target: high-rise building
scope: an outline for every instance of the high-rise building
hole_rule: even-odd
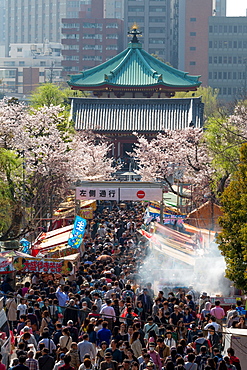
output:
[[[247,17],[210,17],[209,20],[208,69],[208,78],[209,86],[219,89],[219,99],[226,101],[232,101],[236,99],[242,99],[247,97]]]
[[[6,0],[5,3],[5,15],[6,19],[5,26],[5,45],[6,49],[5,53],[8,57],[10,43],[42,43],[48,40],[51,42],[61,42],[61,18],[68,18],[77,17],[82,0],[73,1],[67,0]]]
[[[178,61],[178,6],[181,0],[162,0],[158,1],[152,0],[125,0],[124,5],[124,11],[125,33],[129,31],[133,24],[136,23],[143,34],[141,40],[143,47],[148,53],[157,55],[157,56],[170,63],[175,67],[177,67]],[[127,47],[127,40],[125,45]]]
[[[214,0],[213,7],[214,15],[217,16],[224,16],[225,18],[226,14],[226,0]]]
[[[0,49],[0,56],[2,55],[2,51],[3,47],[5,44],[5,40],[6,34],[5,36],[6,29],[5,25],[6,19],[5,8],[6,0],[0,0]]]
[[[203,87],[208,85],[208,19],[213,13],[213,0],[179,0],[179,42],[178,46],[179,54],[179,63],[178,65],[179,69],[184,70],[193,75],[202,75],[201,79]]]
[[[124,17],[124,0],[104,0],[104,18],[114,18],[123,19]]]
[[[79,17],[71,19],[63,19],[62,38],[63,49],[62,53],[63,57],[62,66],[63,64],[65,75],[69,74],[78,73],[79,71],[91,68],[106,61],[114,56],[118,53],[123,50],[123,20],[115,18],[104,18],[104,4],[103,0],[92,0],[86,4],[84,3],[79,13]]]

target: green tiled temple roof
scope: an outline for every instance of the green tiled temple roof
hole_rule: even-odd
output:
[[[138,88],[158,87],[162,89],[189,90],[196,90],[196,88],[200,86],[199,76],[193,76],[185,72],[176,69],[160,61],[142,49],[140,42],[135,43],[131,42],[125,50],[111,59],[98,66],[82,72],[76,75],[71,75],[68,84],[73,88],[78,89],[78,88],[90,90],[99,89],[102,87],[103,90],[107,86],[114,89],[114,87],[130,88],[140,87]]]

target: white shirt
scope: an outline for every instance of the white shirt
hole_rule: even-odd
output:
[[[27,310],[27,305],[25,304],[19,304],[17,307],[17,311],[19,311],[19,316],[24,315],[26,314]]]
[[[49,350],[50,355],[54,349],[55,350],[56,350],[56,346],[53,341],[53,340],[48,338],[44,338],[40,340],[38,344],[38,351],[40,348],[40,344],[43,343],[45,344],[45,348],[48,348]]]
[[[104,318],[115,318],[116,314],[115,313],[115,309],[114,311],[113,307],[109,306],[106,306],[102,308],[100,312],[101,315],[102,313],[103,317]]]
[[[204,328],[204,330],[206,330],[211,326],[213,326],[214,327],[216,332],[218,332],[220,328],[220,325],[219,324],[215,322],[210,322],[212,323],[208,323]]]
[[[56,362],[54,366],[53,370],[58,370],[59,367],[65,364],[63,360],[59,360],[61,361]]]

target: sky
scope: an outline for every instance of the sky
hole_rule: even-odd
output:
[[[247,4],[246,0],[227,0],[227,16],[245,16],[246,14]]]

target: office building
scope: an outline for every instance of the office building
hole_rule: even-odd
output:
[[[214,11],[214,15],[217,16],[222,16],[226,17],[226,0],[214,0],[213,7]]]
[[[124,17],[124,0],[104,0],[104,18],[112,18],[123,19]]]
[[[8,56],[9,52],[9,43],[42,43],[47,40],[50,42],[61,42],[61,19],[66,18],[77,17],[80,9],[81,2],[82,0],[75,1],[63,0],[22,0],[17,2],[16,0],[5,0],[5,55]]]
[[[184,70],[193,75],[201,75],[202,86],[208,86],[208,19],[213,13],[213,0],[179,0],[179,48],[178,46],[179,54],[179,63],[178,65],[179,69]]]
[[[209,17],[209,41],[208,48],[209,52],[208,59],[208,78],[209,86],[219,89],[219,99],[226,101],[231,101],[238,99],[246,98],[247,94],[247,17]]]
[[[27,44],[10,44],[10,57],[0,57],[0,78],[2,81],[1,92],[7,95],[15,93],[15,96],[22,98],[23,96],[28,94],[41,84],[47,82],[62,83],[62,69],[61,62],[62,58],[61,53],[61,44],[57,43]]]
[[[63,59],[62,64],[64,68],[64,75],[78,73],[79,71],[94,67],[106,61],[114,56],[118,53],[123,50],[123,43],[122,39],[123,31],[123,20],[114,18],[104,18],[104,5],[103,1],[96,0],[92,0],[89,7],[87,6],[83,6],[78,18],[67,19],[63,19],[62,38],[63,52],[62,50]]]
[[[181,0],[162,0],[158,1],[150,0],[125,0],[124,5],[124,11],[125,33],[126,33],[130,30],[134,23],[138,25],[143,34],[141,40],[143,47],[148,53],[157,55],[165,61],[170,63],[176,68],[178,64],[178,7]],[[125,43],[125,47],[127,47],[127,40]]]

